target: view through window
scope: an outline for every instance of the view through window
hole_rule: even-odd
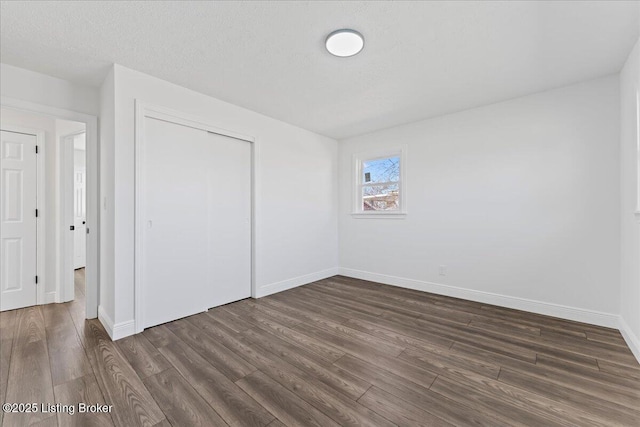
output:
[[[401,168],[400,156],[394,156],[392,157],[379,158],[362,161],[361,169],[362,173],[361,177],[361,191],[362,203],[361,208],[363,212],[372,211],[395,211],[400,209],[400,166]]]

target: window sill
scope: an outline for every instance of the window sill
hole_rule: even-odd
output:
[[[350,217],[357,219],[405,219],[408,214],[405,212],[370,212],[366,213],[360,212],[353,212]]]

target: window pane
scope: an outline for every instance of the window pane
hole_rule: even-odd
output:
[[[400,171],[400,156],[380,159],[364,161],[362,166],[363,172],[362,183],[368,183],[395,182],[399,181]]]
[[[382,185],[364,186],[362,189],[363,199],[363,205],[362,207],[363,211],[382,211],[399,210],[399,184],[390,184],[388,185]]]

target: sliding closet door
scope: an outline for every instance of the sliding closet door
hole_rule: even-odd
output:
[[[249,297],[251,293],[251,145],[247,142],[160,120],[145,118],[144,187],[143,277],[144,283],[143,306],[144,328],[204,311],[208,308]]]

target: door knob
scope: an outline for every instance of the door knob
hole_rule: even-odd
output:
[[[74,231],[75,229],[74,225],[71,225],[70,228],[71,231]]]

